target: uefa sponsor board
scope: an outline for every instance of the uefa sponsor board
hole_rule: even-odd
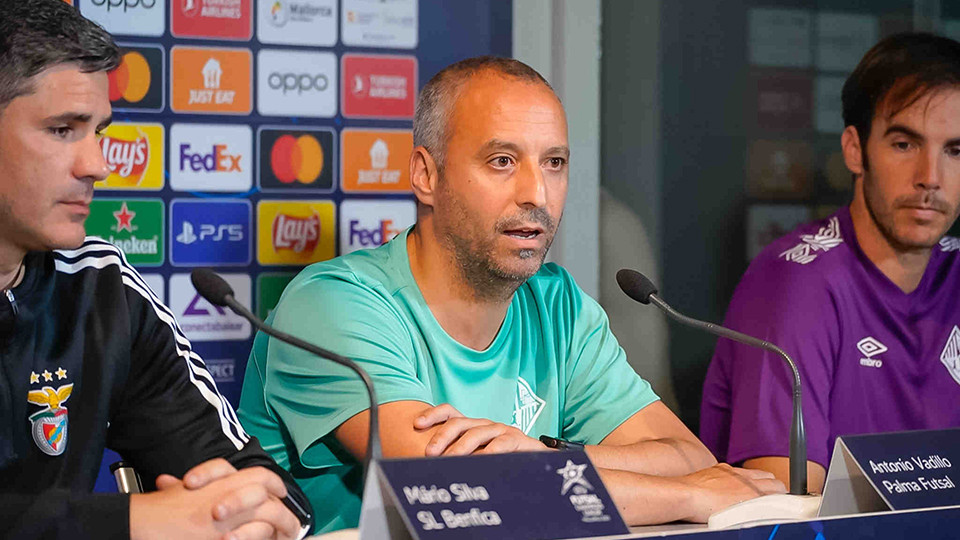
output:
[[[261,265],[304,265],[333,258],[335,254],[335,206],[332,201],[322,200],[261,200],[257,206],[257,216],[258,238],[257,259]]]
[[[338,5],[337,0],[260,0],[257,4],[258,19],[257,34],[259,42],[273,44],[306,45],[331,47],[337,43],[337,23]]]
[[[174,37],[182,38],[187,37],[226,40],[249,40],[252,35],[252,0],[172,0],[171,5],[171,32]]]
[[[104,130],[99,141],[99,145],[110,173],[107,178],[94,184],[97,189],[112,190],[135,190],[158,191],[164,186],[164,128],[162,124],[114,122]]]
[[[252,111],[252,54],[249,49],[229,48],[174,46],[171,51],[171,107],[175,112],[186,113],[234,114],[245,115]]]
[[[108,73],[109,87],[109,98],[114,111],[161,112],[164,106],[165,56],[163,47],[150,45],[120,44],[123,53],[120,65]]]
[[[234,124],[185,124],[175,123],[170,128],[170,184],[172,189],[179,191],[245,192],[252,187],[253,161],[252,156],[252,131],[250,125]]]
[[[111,34],[118,35],[151,36],[159,37],[163,35],[165,28],[165,17],[167,0],[82,0],[78,8],[83,16],[101,25]]]
[[[290,272],[266,272],[261,274],[257,277],[256,292],[256,312],[258,317],[265,320],[273,311],[277,304],[284,290],[289,283],[297,274]]]
[[[175,199],[170,203],[170,225],[171,263],[175,266],[198,266],[207,265],[230,266],[242,266],[251,263],[251,203],[247,200],[225,200]]]
[[[130,199],[96,198],[90,203],[90,214],[84,225],[87,235],[98,236],[112,243],[122,250],[127,260],[132,264],[138,266],[160,266],[164,259],[164,202],[160,199]]]
[[[258,54],[257,110],[261,115],[270,116],[319,117],[334,117],[337,112],[337,62],[335,54],[328,52],[316,52],[297,50],[261,49]]]
[[[236,361],[231,358],[215,359],[205,358],[204,363],[207,369],[217,384],[230,383],[236,382]]]
[[[415,105],[417,73],[417,57],[410,56],[345,54],[341,60],[341,76],[342,80],[341,99],[342,114],[349,118],[370,118],[409,119],[413,118]]]
[[[418,41],[418,0],[343,0],[341,23],[343,44],[350,46],[396,48],[416,48]]]
[[[262,126],[258,131],[257,141],[259,161],[258,184],[263,192],[316,193],[331,193],[335,187],[334,173],[337,169],[336,163],[337,155],[335,147],[336,136],[334,130],[329,128],[303,129],[286,126]]]
[[[344,200],[340,206],[340,255],[346,254],[360,249],[375,248],[391,240],[398,234],[416,222],[416,204],[410,200]]]
[[[247,320],[226,308],[213,305],[202,297],[193,286],[188,273],[176,273],[170,276],[169,285],[170,307],[187,338],[193,341],[245,340],[251,336],[251,325]],[[246,274],[237,274],[221,273],[220,275],[230,286],[234,292],[235,299],[242,305],[250,305],[251,295],[251,277]]]
[[[412,131],[406,130],[388,130],[344,129],[341,133],[341,187],[344,192],[377,193],[389,193],[400,192],[407,193],[411,191],[409,175],[408,160],[413,147]]]
[[[166,304],[165,285],[165,281],[163,275],[149,273],[151,274],[140,274],[144,281],[153,293],[160,299],[161,303]]]

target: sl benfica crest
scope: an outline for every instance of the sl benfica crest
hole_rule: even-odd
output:
[[[63,453],[67,444],[68,414],[67,408],[62,406],[72,393],[73,383],[56,388],[45,386],[38,390],[33,390],[28,393],[28,403],[47,407],[28,417],[32,424],[32,434],[35,442],[42,452],[51,456],[57,456]]]

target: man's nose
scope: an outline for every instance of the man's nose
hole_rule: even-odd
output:
[[[538,163],[524,162],[517,174],[515,190],[516,190],[516,202],[518,206],[541,207],[546,206],[546,185],[543,173]]]

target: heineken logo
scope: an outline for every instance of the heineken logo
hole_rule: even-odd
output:
[[[132,264],[143,266],[156,266],[162,264],[164,257],[163,249],[164,243],[164,202],[159,199],[96,199],[91,204],[91,213],[86,224],[86,230],[88,234],[101,237],[117,246]]]

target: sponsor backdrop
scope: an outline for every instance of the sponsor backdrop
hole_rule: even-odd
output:
[[[115,123],[104,131],[100,146],[113,174],[95,186],[98,192],[86,230],[116,243],[175,313],[182,328],[206,362],[222,393],[236,406],[253,335],[250,323],[199,298],[188,277],[194,267],[209,266],[221,273],[237,293],[238,300],[266,318],[289,281],[303,266],[385,243],[416,220],[408,174],[415,96],[420,87],[443,66],[471,55],[511,55],[511,1],[377,0],[75,0],[68,2],[112,33],[124,49],[123,64],[109,75]],[[116,490],[105,469],[97,483],[97,490]],[[111,453],[104,462],[119,459]]]

